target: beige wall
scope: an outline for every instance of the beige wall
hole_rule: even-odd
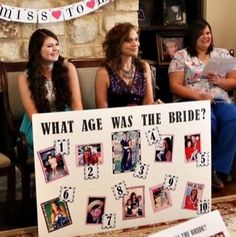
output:
[[[236,19],[236,0],[205,0],[205,12],[207,21],[211,24],[213,32],[214,42],[215,46],[229,49],[233,48],[236,53],[236,25],[235,27]]]

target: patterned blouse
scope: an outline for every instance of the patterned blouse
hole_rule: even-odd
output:
[[[174,57],[169,65],[168,73],[178,71],[184,71],[184,86],[185,86],[193,90],[196,90],[202,93],[207,93],[211,95],[215,100],[223,101],[229,103],[233,103],[229,96],[227,92],[223,89],[208,82],[207,77],[201,74],[206,64],[203,63],[195,56],[192,57],[188,54],[186,49],[181,50],[177,51]],[[218,48],[214,48],[212,52],[210,53],[210,57],[215,57],[230,58],[232,57],[226,49]],[[220,75],[224,77],[226,75]],[[180,100],[178,97],[176,100]]]
[[[109,77],[110,84],[108,90],[108,107],[118,107],[127,106],[138,105],[142,105],[143,99],[145,95],[146,83],[146,78],[143,69],[140,69],[136,68],[135,71],[134,77],[131,85],[127,85],[122,79],[109,65],[105,65],[106,70],[107,69]]]

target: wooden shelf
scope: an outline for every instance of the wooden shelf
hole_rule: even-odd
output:
[[[174,38],[178,38],[182,43],[186,32],[188,24],[192,21],[203,17],[204,7],[204,0],[141,0],[139,2],[141,11],[139,12],[141,19],[139,19],[140,33],[140,46],[141,58],[152,61],[157,62],[157,76],[156,80],[158,85],[160,89],[160,98],[165,102],[172,102],[172,96],[169,89],[168,76],[168,61],[164,63],[160,61],[160,48],[158,45],[158,39],[159,35],[163,39]],[[166,14],[168,8],[165,6],[172,7],[172,4],[177,5],[177,7],[180,11],[182,16],[181,20],[177,19],[177,25],[175,22],[166,20],[167,19]],[[164,1],[166,1],[166,5],[164,5]],[[170,21],[172,24],[171,26]]]

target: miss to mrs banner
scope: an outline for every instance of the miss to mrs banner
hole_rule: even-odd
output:
[[[0,19],[17,22],[32,23],[48,23],[64,21],[70,20],[87,14],[96,10],[106,4],[110,2],[110,0],[84,0],[74,4],[68,5],[64,7],[53,8],[49,9],[38,9],[22,8],[9,6],[4,4],[0,4]]]

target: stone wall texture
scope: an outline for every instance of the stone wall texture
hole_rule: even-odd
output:
[[[138,18],[137,13],[139,0],[110,0],[110,2],[97,10],[83,16],[67,21],[45,24],[19,23],[0,20],[0,60],[9,61],[14,61],[27,60],[27,51],[29,38],[33,31],[39,28],[46,28],[54,32],[59,37],[61,48],[61,55],[67,58],[86,58],[97,57],[95,58],[103,57],[103,52],[102,45],[106,32],[116,24],[115,23],[128,21],[135,25],[138,25]],[[64,6],[79,2],[74,0],[13,0],[0,1],[1,3],[14,7],[37,8],[39,9],[52,8]]]

